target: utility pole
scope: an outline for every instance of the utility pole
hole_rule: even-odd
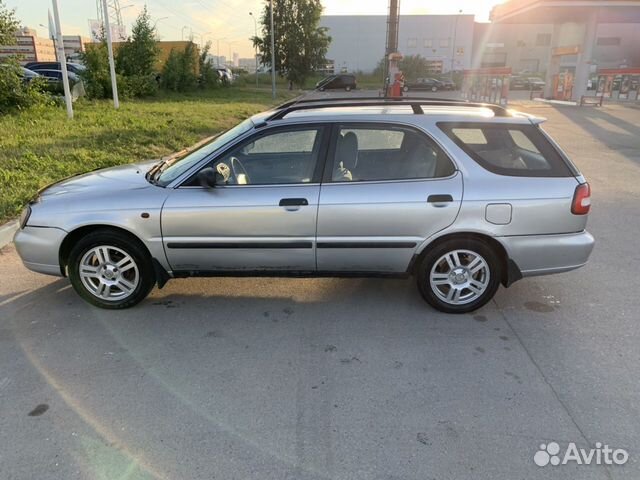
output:
[[[60,15],[59,13],[58,0],[53,0],[53,5],[56,36],[56,48],[58,60],[61,66],[63,86],[68,119],[73,119],[73,108],[66,62],[66,56],[64,50],[63,37],[61,29]]]
[[[462,12],[462,10],[458,10],[458,15],[456,15],[454,26],[453,42],[452,49],[451,63],[450,74],[450,78],[453,82],[453,77],[454,65],[456,53],[457,29],[459,16]]]
[[[104,18],[109,60],[110,72],[112,89],[114,106],[115,110],[119,108],[119,102],[117,86],[117,81],[116,76],[112,42],[112,38],[110,22],[109,15],[105,15]],[[103,5],[104,11],[107,12],[107,0],[103,0]]]
[[[275,65],[275,43],[274,30],[273,7],[273,0],[269,0],[270,8],[270,19],[271,41],[271,56],[272,90],[272,98],[275,99],[276,97],[276,88]]]
[[[255,73],[256,89],[258,86],[258,57],[257,44],[255,44],[254,46],[255,54],[254,52],[255,60]],[[254,22],[254,39],[257,39],[257,22],[255,17],[252,12],[249,12],[249,14],[252,18]]]

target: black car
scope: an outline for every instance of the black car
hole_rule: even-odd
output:
[[[442,79],[438,81],[441,83],[441,89],[444,90],[448,90],[452,91],[457,89],[456,83],[449,79]]]
[[[28,69],[38,73],[42,70],[54,70],[61,71],[61,66],[60,62],[29,62],[23,66]],[[75,74],[80,74],[85,70],[85,66],[77,63],[66,62],[67,71],[71,72]]]
[[[47,81],[48,85],[47,91],[48,90],[54,93],[63,93],[64,90],[62,81],[63,75],[62,70],[43,69],[36,72]],[[69,81],[71,89],[76,83],[80,82],[80,77],[76,74],[68,70],[67,74]]]
[[[357,88],[356,80],[356,76],[349,74],[338,74],[334,75],[331,75],[317,82],[315,88],[321,91],[328,90],[343,89],[349,91]]]
[[[444,86],[442,82],[436,79],[432,78],[417,78],[415,82],[405,82],[403,87],[403,91],[406,92],[413,90],[419,91],[419,90],[436,92],[436,91],[444,89]]]
[[[540,90],[545,87],[545,83],[542,79],[535,77],[529,77],[515,76],[511,77],[509,86],[510,90]]]

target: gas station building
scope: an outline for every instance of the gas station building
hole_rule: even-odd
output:
[[[620,47],[622,40],[620,35],[603,36],[600,32],[603,26],[615,33],[616,24],[620,26],[620,31],[631,28],[636,36],[640,26],[640,0],[510,0],[495,7],[491,13],[491,23],[498,28],[502,25],[520,26],[523,31],[534,25],[545,25],[546,29],[544,34],[548,44],[544,64],[539,66],[539,71],[546,71],[545,97],[580,102],[581,98],[589,95],[587,91],[590,79],[598,75],[598,70],[613,66],[607,63],[607,46]],[[624,64],[614,66],[619,68],[622,76],[626,71],[634,73],[640,65],[640,43],[636,43],[629,51],[628,58],[621,59]]]

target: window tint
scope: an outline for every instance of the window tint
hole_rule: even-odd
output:
[[[330,180],[336,182],[395,180],[444,177],[452,174],[455,169],[448,157],[431,139],[416,131],[399,127],[371,126],[343,126],[339,131],[332,167]]]
[[[573,175],[569,168],[556,150],[535,126],[528,125],[484,124],[486,125],[439,123],[439,127],[459,146],[471,157],[488,170],[501,175],[522,176],[539,176],[560,177]]]
[[[279,130],[271,132],[267,131],[258,134],[216,160],[214,166],[225,164],[230,173],[227,184],[234,185],[258,185],[308,183],[312,181],[318,157],[323,129],[316,127],[283,131]]]

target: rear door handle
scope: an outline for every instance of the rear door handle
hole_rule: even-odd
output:
[[[429,203],[446,203],[453,202],[453,198],[451,195],[445,194],[438,194],[436,195],[429,195],[427,201]]]
[[[286,207],[291,206],[306,206],[309,204],[307,199],[303,198],[285,198],[280,200],[279,205],[280,206],[284,206]]]

